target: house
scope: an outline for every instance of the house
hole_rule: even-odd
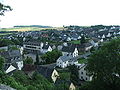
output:
[[[51,80],[55,83],[57,79],[59,76],[59,75],[56,69],[55,68],[56,64],[50,64],[46,65],[38,65],[37,68],[36,72],[40,74],[49,80]]]
[[[18,68],[16,64],[15,63],[13,64],[5,64],[4,69],[7,74],[12,74],[12,72],[16,71]]]
[[[67,41],[71,41],[71,38],[69,37],[67,37]]]
[[[35,53],[33,54],[37,53],[41,53],[40,52],[43,46],[43,43],[41,42],[35,41],[31,40],[33,41],[27,41],[23,43],[23,47],[24,51],[28,52],[29,53]]]
[[[60,78],[58,78],[54,84],[56,87],[64,83],[68,86],[68,90],[76,90],[76,88],[74,84],[69,80],[65,81]]]
[[[106,38],[105,37],[105,35],[103,33],[102,39]]]
[[[57,59],[56,66],[63,68],[65,68],[71,65],[76,64],[78,63],[78,59],[77,61],[78,57],[69,56],[67,55],[63,55],[65,56],[61,56]]]
[[[67,55],[75,57],[78,56],[78,51],[77,47],[76,47],[73,45],[69,46],[63,46],[62,51],[61,49],[63,56]]]
[[[74,84],[72,82],[69,87],[69,90],[76,90],[76,88]]]
[[[21,70],[23,67],[23,62],[22,57],[20,51],[21,50],[10,50],[8,51],[0,52],[0,56],[4,57],[5,58],[5,62],[4,69],[6,73],[9,73],[17,69],[17,70]]]
[[[99,39],[95,38],[91,38],[93,39],[89,41],[92,45],[92,46],[97,47],[99,43]]]
[[[53,50],[51,45],[47,44],[43,45],[43,46],[41,50],[41,53],[45,53],[50,52]]]
[[[88,51],[93,47],[91,43],[84,43],[85,47],[85,51]]]
[[[92,76],[89,76],[88,72],[85,70],[86,64],[76,64],[76,65],[78,69],[79,75],[79,79],[82,81],[91,81],[92,80]]]

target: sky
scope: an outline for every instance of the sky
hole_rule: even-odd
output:
[[[15,25],[44,25],[56,27],[60,27],[64,25],[66,26],[69,25],[87,26],[94,25],[100,25],[98,24],[107,25],[120,25],[120,5],[120,0],[0,0],[0,2],[1,2],[7,5],[10,5],[13,9],[12,11],[8,12],[5,13],[5,16],[0,16],[0,27],[11,27]]]

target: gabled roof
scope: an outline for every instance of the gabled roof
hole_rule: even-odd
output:
[[[67,46],[63,46],[62,51],[63,52],[72,52],[70,53],[74,52],[75,48],[77,48],[77,45],[71,44]]]
[[[61,56],[58,58],[64,62],[69,61],[77,61],[79,57],[80,56],[76,57],[71,56],[63,55],[65,56]]]
[[[53,72],[54,68],[50,68],[42,66],[38,65],[40,66],[37,66],[37,72],[44,76],[44,77],[49,78],[50,78]]]
[[[12,73],[18,69],[18,67],[16,63],[12,63],[14,64],[6,64],[4,67],[4,69],[7,74],[11,74]]]
[[[13,61],[11,61],[11,59],[17,57],[21,57],[21,55],[20,50],[12,50],[8,51],[0,52],[0,56],[4,57],[6,59],[6,63],[17,62],[17,61],[21,61],[21,59],[17,59]]]

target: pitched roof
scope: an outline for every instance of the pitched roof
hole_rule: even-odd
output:
[[[52,63],[54,64],[41,65],[39,65],[38,64],[37,69],[36,71],[42,75],[47,78],[50,78],[53,72],[56,65],[56,63]]]
[[[65,56],[61,56],[58,58],[64,62],[69,61],[77,61],[79,57],[76,57],[64,55]]]
[[[74,52],[75,48],[78,48],[78,45],[72,44],[67,45],[69,46],[63,46],[62,51],[65,52]]]
[[[0,52],[0,56],[4,57],[6,59],[6,63],[17,62],[17,61],[21,61],[21,59],[18,59],[18,58],[13,61],[11,61],[11,59],[17,57],[21,57],[21,55],[20,50],[12,50],[8,51]]]
[[[50,68],[42,66],[38,65],[40,66],[37,66],[37,72],[44,76],[44,77],[49,78],[50,78],[53,72],[54,68]]]

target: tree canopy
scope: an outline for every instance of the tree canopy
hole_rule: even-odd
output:
[[[78,68],[74,65],[70,65],[72,66],[69,66],[70,75],[70,79],[73,84],[75,85],[79,85],[79,77]]]
[[[96,86],[93,88],[95,89],[92,88],[92,90],[118,90],[120,89],[120,38],[116,39],[115,39],[109,42],[105,43],[96,51],[91,56],[88,60],[87,66],[86,68],[90,73],[93,77],[92,85]],[[96,87],[98,87],[97,89],[94,88]]]
[[[2,70],[4,65],[5,59],[4,58],[0,56],[0,70]]]
[[[27,56],[27,57],[24,61],[25,64],[33,64],[33,59],[32,58]]]
[[[0,15],[3,16],[4,16],[4,12],[7,11],[11,11],[12,10],[10,6],[2,4],[1,2],[0,5]]]
[[[45,59],[45,61],[47,64],[54,63],[55,63],[57,59],[61,56],[62,56],[62,52],[57,50],[56,48],[55,50],[54,50],[50,52],[48,52],[41,57],[44,61]]]

